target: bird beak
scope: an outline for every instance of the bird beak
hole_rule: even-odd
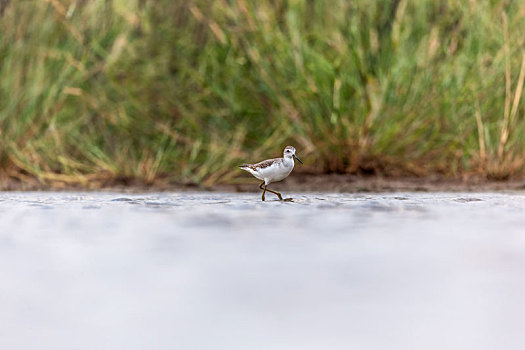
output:
[[[302,164],[304,163],[294,154],[293,156],[296,160]]]

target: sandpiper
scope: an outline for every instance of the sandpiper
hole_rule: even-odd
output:
[[[298,160],[302,164],[304,163],[297,157],[295,148],[291,146],[287,146],[284,150],[283,154],[283,158],[277,158],[265,160],[255,164],[244,164],[238,167],[252,174],[256,178],[263,181],[259,187],[263,191],[262,196],[262,201],[265,201],[265,192],[267,191],[276,194],[281,202],[283,199],[281,193],[267,188],[270,183],[280,181],[286,178],[290,174],[294,167],[294,158]],[[288,198],[283,201],[292,201],[292,198]]]

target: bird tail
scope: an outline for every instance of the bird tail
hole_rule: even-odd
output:
[[[249,172],[250,166],[250,164],[244,164],[237,166],[241,169]]]

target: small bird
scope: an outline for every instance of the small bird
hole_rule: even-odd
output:
[[[277,158],[265,160],[255,164],[244,164],[238,167],[252,174],[256,178],[263,181],[259,187],[263,191],[262,196],[262,201],[265,201],[265,192],[267,191],[276,194],[281,202],[283,199],[281,193],[267,188],[270,183],[280,181],[286,178],[290,174],[294,167],[294,158],[302,164],[304,163],[296,156],[296,149],[291,146],[286,146],[283,153],[283,158]],[[292,198],[288,198],[283,201],[292,201]]]

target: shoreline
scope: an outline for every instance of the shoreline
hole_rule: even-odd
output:
[[[476,178],[446,178],[437,176],[431,177],[388,177],[330,174],[321,175],[301,175],[291,176],[281,183],[272,184],[272,189],[287,191],[308,192],[324,192],[369,193],[418,192],[476,192],[525,191],[525,179],[515,179],[499,181]],[[217,186],[225,189],[234,186],[237,192],[258,192],[258,183],[250,184],[244,184]]]
[[[294,174],[283,181],[271,184],[271,188],[279,191],[308,192],[361,193],[365,192],[376,193],[383,192],[387,193],[398,192],[478,192],[525,191],[525,179],[514,179],[499,181],[476,177],[454,178],[436,176],[422,177],[391,177],[369,176],[342,174],[309,174],[299,173]],[[17,191],[72,191],[93,192],[97,191],[108,192],[112,191],[136,193],[145,192],[201,192],[259,192],[259,181],[251,177],[239,177],[232,183],[215,184],[211,186],[171,183],[165,180],[161,180],[148,184],[137,180],[109,181],[105,183],[90,183],[86,186],[55,182],[50,184],[41,183],[36,180],[27,182],[22,182],[14,180],[0,181],[0,191],[6,192]]]

